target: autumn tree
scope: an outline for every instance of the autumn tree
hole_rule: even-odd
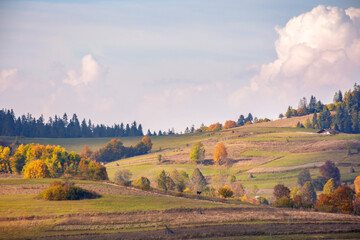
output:
[[[83,149],[83,152],[81,153],[80,154],[81,157],[90,159],[91,158],[93,153],[89,147],[87,146],[89,145],[85,145]]]
[[[331,178],[333,178],[336,182],[338,186],[340,183],[340,173],[339,169],[335,166],[335,163],[334,163],[329,160],[327,160],[324,165],[321,166],[319,170],[322,176],[326,178],[328,180]]]
[[[190,151],[190,158],[193,162],[197,163],[203,160],[205,156],[205,150],[203,144],[200,142],[196,142],[198,143],[194,143]]]
[[[216,124],[212,124],[205,130],[208,131],[218,131],[222,129],[222,125],[219,123],[214,123]]]
[[[282,184],[278,184],[274,187],[274,191],[273,193],[276,200],[278,200],[283,197],[290,198],[290,189],[284,185]]]
[[[329,194],[334,192],[336,188],[336,184],[333,178],[331,178],[331,180],[330,178],[324,186],[323,191],[324,194]]]
[[[10,173],[12,172],[10,162],[10,155],[11,151],[9,147],[4,147],[0,146],[0,173]]]
[[[342,186],[338,188],[332,193],[328,194],[321,194],[318,201],[316,203],[315,208],[320,211],[332,212],[351,213],[353,210],[353,204],[354,192],[350,187],[346,186]]]
[[[305,183],[301,189],[302,202],[304,203],[311,204],[316,202],[317,196],[314,188],[310,181],[309,181]]]
[[[207,184],[207,182],[205,178],[199,169],[200,168],[195,168],[191,178],[191,184],[194,191],[202,191],[203,189]]]
[[[141,141],[144,143],[147,148],[147,152],[148,152],[152,149],[152,145],[153,145],[151,140],[149,136],[144,136]]]
[[[355,189],[356,194],[360,194],[360,176],[357,176],[354,181]]]
[[[47,165],[41,160],[38,160],[31,162],[27,167],[24,172],[24,177],[25,179],[32,178],[46,178],[50,177],[49,171]]]
[[[231,120],[227,120],[224,125],[222,129],[226,129],[235,128],[237,126],[236,122]]]
[[[218,163],[219,165],[223,163],[223,162],[227,157],[227,152],[226,148],[223,143],[222,144],[221,142],[217,144],[215,149],[214,156],[214,162]]]

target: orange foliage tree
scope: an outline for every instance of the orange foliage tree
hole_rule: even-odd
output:
[[[353,203],[352,201],[354,197],[354,191],[350,188],[346,186],[342,186],[338,188],[332,193],[328,194],[321,194],[318,201],[316,203],[315,208],[320,211],[333,212],[351,213],[353,210]]]
[[[207,129],[206,131],[218,131],[222,129],[222,125],[219,123],[214,123],[216,124],[211,124]]]
[[[237,125],[235,121],[229,120],[227,121],[226,121],[222,129],[226,129],[235,128]]]
[[[148,151],[150,151],[152,147],[153,143],[152,145],[151,139],[147,136],[144,136],[141,141],[144,143],[147,148]]]
[[[45,178],[50,177],[49,171],[47,165],[41,160],[38,160],[31,162],[27,167],[24,172],[24,177],[25,179],[32,178]]]
[[[225,159],[226,159],[228,154],[227,153],[226,147],[225,147],[223,143],[221,143],[221,142],[217,144],[215,149],[214,156],[214,161],[219,164],[222,164]]]

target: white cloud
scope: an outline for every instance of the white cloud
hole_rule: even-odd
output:
[[[101,70],[101,66],[95,61],[91,54],[84,56],[81,61],[81,69],[82,70],[78,71],[71,70],[67,72],[67,78],[64,79],[64,82],[73,86],[81,85],[82,84],[87,85],[92,82],[96,81],[96,80],[100,75]]]
[[[346,89],[357,81],[360,74],[360,9],[352,8],[345,10],[335,7],[327,7],[320,5],[310,11],[293,18],[289,20],[284,28],[277,27],[275,28],[279,36],[275,43],[275,49],[278,57],[275,61],[262,65],[260,71],[251,79],[249,84],[233,93],[229,98],[229,103],[235,106],[247,99],[262,97],[261,104],[268,103],[280,105],[283,109],[283,104],[287,104],[295,99],[305,96],[323,91],[329,96],[329,89]]]
[[[17,75],[18,71],[16,68],[11,68],[13,69],[5,69],[0,72],[0,92],[2,92],[4,91],[13,84],[15,85],[15,83],[11,83],[11,80]]]

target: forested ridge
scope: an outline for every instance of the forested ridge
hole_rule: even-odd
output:
[[[50,117],[47,123],[45,121],[42,115],[37,119],[30,114],[20,116],[16,117],[13,110],[2,109],[0,112],[0,136],[14,136],[35,137],[58,138],[99,137],[115,137],[138,136],[143,136],[143,131],[141,123],[138,126],[135,120],[132,124],[115,124],[112,126],[107,126],[103,124],[94,125],[91,120],[86,121],[84,118],[80,123],[76,114],[73,114],[72,118],[69,120],[66,113],[61,117],[55,115],[54,118]]]
[[[315,97],[312,95],[308,104],[305,97],[300,100],[298,109],[293,109],[290,105],[288,108],[285,117],[290,118],[296,116],[303,116],[309,114],[313,114],[312,120],[309,119],[302,124],[299,122],[297,127],[301,127],[321,129],[326,129],[331,128],[338,131],[348,133],[360,133],[360,85],[355,84],[353,90],[349,90],[343,95],[340,90],[334,94],[333,103],[324,105],[321,101],[317,101]],[[284,117],[281,113],[279,117]],[[334,114],[330,114],[332,110]]]

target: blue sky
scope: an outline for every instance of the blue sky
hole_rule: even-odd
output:
[[[213,1],[209,0],[175,1],[128,1],[8,1],[0,1],[0,100],[2,108],[13,108],[16,114],[32,113],[36,116],[43,114],[47,118],[56,114],[77,113],[79,118],[91,118],[93,122],[107,124],[136,121],[153,130],[165,130],[174,127],[176,131],[183,131],[186,126],[223,122],[229,119],[236,120],[240,114],[251,112],[258,117],[268,117],[274,119],[290,105],[296,106],[301,97],[313,94],[325,102],[331,101],[333,92],[339,89],[346,91],[359,79],[360,39],[359,1],[252,1]]]

